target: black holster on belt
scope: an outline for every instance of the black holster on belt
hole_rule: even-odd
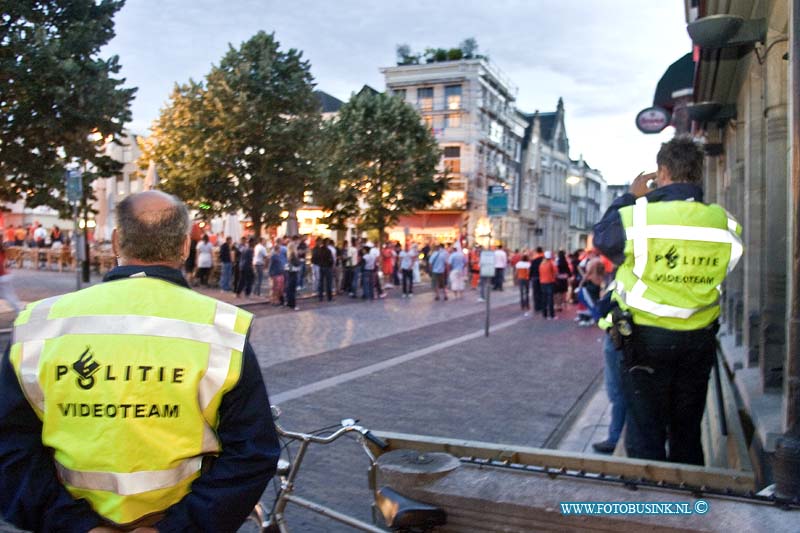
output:
[[[624,368],[630,368],[635,365],[635,357],[633,347],[632,337],[634,332],[634,325],[631,313],[616,306],[612,311],[612,326],[609,330],[610,338],[616,349],[622,350],[623,354],[622,363]]]

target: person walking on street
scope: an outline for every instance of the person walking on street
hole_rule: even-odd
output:
[[[442,300],[448,300],[446,285],[446,279],[448,260],[448,255],[443,244],[438,244],[435,251],[431,254],[429,262],[430,264],[432,280],[435,292],[435,296],[434,300],[439,301],[442,294]]]
[[[305,286],[306,268],[308,245],[306,241],[306,236],[301,236],[299,242],[297,249],[297,256],[300,263],[300,270],[298,276],[298,290],[304,290]]]
[[[535,314],[542,311],[544,300],[541,287],[539,273],[539,268],[544,257],[544,252],[542,247],[537,247],[531,259],[530,273],[531,279],[531,292],[533,303],[533,310]]]
[[[376,274],[375,270],[376,268],[377,256],[371,253],[371,248],[366,246],[362,247],[362,273],[362,283],[363,287],[362,292],[362,298],[370,300],[374,299],[374,289],[376,282]]]
[[[450,287],[455,299],[462,299],[465,286],[465,281],[466,259],[465,254],[455,246],[452,246],[448,261],[449,276]]]
[[[567,260],[565,251],[561,250],[558,254],[556,262],[556,283],[554,289],[554,300],[555,310],[559,312],[563,311],[568,290],[569,282],[571,276],[571,272],[568,259]]]
[[[253,259],[254,254],[255,238],[250,237],[246,242],[240,253],[240,258],[238,267],[239,271],[239,277],[238,284],[236,288],[236,296],[239,297],[243,291],[248,299],[251,294],[254,280]]]
[[[319,272],[318,295],[319,301],[323,301],[323,295],[326,295],[328,301],[332,301],[332,283],[333,277],[334,257],[329,247],[327,239],[324,241],[320,240],[314,249],[312,255],[312,263],[318,267]]]
[[[518,283],[520,291],[520,304],[525,317],[530,316],[530,280],[529,282],[531,265],[527,254],[523,254],[520,260],[515,265],[515,277]]]
[[[261,290],[263,282],[265,269],[268,258],[268,253],[265,245],[266,241],[264,238],[260,238],[253,251],[253,266],[255,271],[254,294],[257,296],[261,296]],[[277,243],[273,248],[274,251],[279,251]]]
[[[557,277],[557,271],[556,266],[552,258],[552,252],[548,250],[544,252],[542,260],[539,267],[539,280],[543,298],[542,307],[542,312],[545,319],[555,320],[554,297],[554,293]]]
[[[286,299],[287,308],[297,311],[299,308],[296,303],[296,297],[298,280],[301,269],[301,264],[297,249],[298,243],[292,242],[288,248],[288,263],[286,267],[287,276]]]
[[[280,247],[276,245],[272,248],[272,253],[268,260],[269,264],[268,274],[271,282],[271,301],[272,305],[277,306],[283,305],[284,301],[284,283],[285,269],[286,265],[283,258]]]
[[[102,284],[30,304],[14,323],[13,343],[3,356],[0,375],[0,516],[23,529],[38,531],[100,532],[236,531],[253,508],[276,471],[280,448],[261,371],[247,334],[254,316],[236,307],[192,291],[179,269],[190,249],[188,209],[177,199],[156,190],[131,195],[118,204],[112,246],[120,264],[106,275]]]
[[[221,268],[221,272],[220,287],[222,291],[227,292],[231,291],[232,260],[231,253],[232,241],[232,237],[226,237],[225,242],[220,246],[219,257]]]
[[[657,173],[639,175],[633,182],[628,193],[615,200],[594,229],[594,245],[617,265],[612,297],[620,308],[605,320],[623,350],[622,386],[627,409],[625,442],[628,456],[636,458],[704,465],[704,455],[701,440],[701,421],[705,408],[708,380],[716,355],[720,286],[742,256],[741,227],[720,205],[703,203],[702,189],[704,153],[691,137],[682,135],[663,144],[656,157]],[[647,184],[653,181],[657,187],[653,191]]]
[[[239,285],[240,273],[239,265],[242,251],[246,246],[246,238],[241,236],[240,242],[232,246],[232,289],[235,293]]]
[[[200,285],[208,288],[209,285],[208,280],[213,264],[213,247],[209,241],[208,235],[204,234],[201,240],[196,246],[197,258],[197,273]]]
[[[505,271],[508,262],[507,255],[502,244],[499,244],[494,252],[495,256],[495,272],[493,289],[495,290],[502,291],[505,275]]]
[[[402,280],[402,294],[404,298],[412,297],[413,293],[413,271],[417,258],[408,243],[405,243],[405,249],[399,253],[399,262]]]

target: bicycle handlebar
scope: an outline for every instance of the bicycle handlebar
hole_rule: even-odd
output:
[[[361,426],[354,424],[346,425],[338,429],[329,436],[325,437],[317,435],[298,432],[286,431],[276,420],[275,425],[279,434],[285,437],[297,440],[307,441],[318,444],[328,444],[338,439],[343,435],[350,432],[356,432],[360,434],[375,445],[382,449],[386,449],[388,446],[384,441],[374,435],[367,429]]]

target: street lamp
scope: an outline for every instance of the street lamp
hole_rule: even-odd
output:
[[[573,186],[577,185],[581,182],[582,178],[583,177],[572,175],[571,175],[566,178],[566,182],[568,185]]]

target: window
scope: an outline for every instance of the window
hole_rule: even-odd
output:
[[[448,113],[445,117],[445,128],[461,128],[461,113]]]
[[[448,173],[454,174],[458,174],[461,172],[460,165],[460,146],[446,146],[444,149],[444,167]]]
[[[424,111],[431,111],[433,108],[433,87],[422,87],[417,89],[417,103],[419,108]]]
[[[401,99],[401,100],[405,100],[406,98],[406,89],[397,89],[393,90],[393,95]]]
[[[457,110],[461,109],[462,105],[462,85],[452,85],[450,86],[445,86],[445,94],[446,106],[448,110]]]
[[[425,115],[427,116],[423,116],[423,121],[428,129],[433,129],[433,117],[429,115]]]

